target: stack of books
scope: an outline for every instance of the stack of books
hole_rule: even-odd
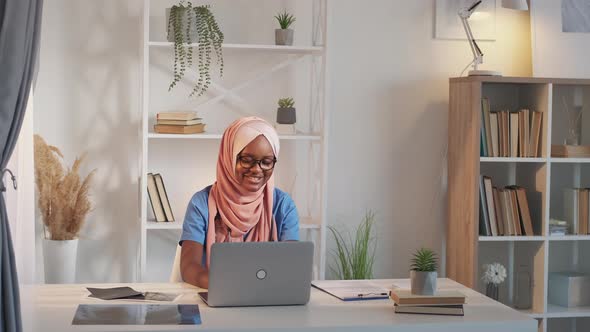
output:
[[[171,222],[175,221],[174,217],[164,184],[162,177],[159,173],[156,174],[148,173],[147,180],[147,186],[148,194],[154,216],[157,222]]]
[[[430,296],[420,295],[413,295],[410,290],[402,289],[395,289],[390,291],[390,297],[394,302],[394,309],[395,313],[414,314],[439,315],[464,316],[465,295],[458,291],[453,290],[443,291],[439,291]]]
[[[204,132],[205,124],[202,123],[202,119],[198,117],[196,112],[192,111],[175,111],[171,112],[161,112],[156,115],[157,122],[154,126],[155,133],[170,134],[195,134]]]
[[[483,236],[518,236],[523,235],[530,236],[534,236],[534,232],[532,224],[532,218],[530,212],[526,190],[518,186],[507,186],[502,189],[493,186],[491,177],[486,176],[480,176],[480,207],[479,234]]]
[[[542,112],[531,111],[527,109],[522,109],[516,112],[512,112],[505,110],[492,112],[490,108],[490,103],[488,98],[482,98],[481,131],[481,151],[480,155],[483,157],[540,157],[540,150],[541,124],[543,115]]]
[[[568,225],[567,221],[554,219],[550,219],[549,226],[549,235],[558,236],[567,235],[568,233]]]
[[[569,226],[571,234],[586,235],[590,233],[590,189],[586,188],[566,188],[564,191],[564,219],[569,222]]]

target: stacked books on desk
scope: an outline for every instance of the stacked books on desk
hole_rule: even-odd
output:
[[[463,306],[465,302],[465,295],[458,291],[451,290],[439,291],[430,296],[426,295],[413,295],[409,289],[395,289],[390,291],[390,298],[395,302],[394,309],[395,313],[414,314],[439,315],[464,316],[464,310]]]
[[[204,132],[205,124],[202,123],[202,119],[198,117],[196,112],[192,111],[174,111],[170,112],[161,112],[156,115],[157,122],[154,126],[155,133],[170,134],[195,134]]]

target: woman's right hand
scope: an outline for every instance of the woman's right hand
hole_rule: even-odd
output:
[[[186,240],[182,242],[180,265],[182,277],[183,281],[201,288],[205,288],[208,289],[209,279],[209,272],[207,268],[201,265],[202,263],[204,249],[203,245],[194,241]]]

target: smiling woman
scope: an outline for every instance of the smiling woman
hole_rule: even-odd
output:
[[[278,159],[280,145],[277,133],[269,123],[257,117],[248,117],[237,120],[228,127],[223,134],[217,165],[216,183],[194,194],[188,205],[180,241],[181,249],[181,273],[184,281],[203,288],[208,288],[209,280],[209,255],[211,247],[215,242],[254,242],[299,240],[299,217],[294,203],[288,194],[274,187],[273,171]]]

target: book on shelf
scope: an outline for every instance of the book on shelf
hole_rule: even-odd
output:
[[[185,126],[201,124],[203,119],[199,118],[194,118],[196,119],[186,120],[162,120],[158,119],[157,122],[158,125],[168,125]]]
[[[484,184],[485,197],[486,197],[485,201],[489,220],[490,224],[490,231],[492,236],[498,236],[498,230],[493,197],[493,190],[492,185],[491,178],[486,176],[482,176]]]
[[[390,297],[398,306],[416,306],[439,305],[460,305],[464,304],[466,298],[464,294],[456,290],[442,290],[438,291],[433,295],[413,295],[409,289],[394,289],[390,291]]]
[[[479,219],[480,225],[479,229],[480,231],[480,235],[491,236],[491,230],[486,200],[486,196],[483,176],[480,176],[480,183],[479,187],[480,195],[479,194],[480,200],[480,205],[479,203],[480,211],[480,221]]]
[[[519,151],[519,117],[521,117],[522,112],[511,112],[510,115],[510,157],[519,157]]]
[[[195,134],[204,132],[205,124],[200,124],[183,126],[173,125],[159,125],[157,124],[153,126],[156,133],[167,134]]]
[[[157,222],[165,222],[166,218],[164,210],[158,191],[154,175],[151,173],[147,173],[147,186],[148,194],[153,213],[155,218]]]
[[[499,236],[501,236],[505,234],[504,227],[505,221],[504,223],[503,210],[501,209],[500,198],[500,194],[498,188],[494,187],[493,188],[493,193],[494,207],[496,216],[497,226],[497,232]]]
[[[522,109],[515,112],[511,112],[507,110],[493,111],[490,108],[490,102],[488,98],[484,97],[481,101],[481,132],[480,155],[483,157],[536,157],[540,155],[539,150],[541,135],[541,129],[542,113],[526,109]]]
[[[566,188],[564,191],[564,206],[563,216],[568,225],[569,230],[571,234],[586,235],[590,233],[590,189],[586,188]]]
[[[520,187],[516,187],[516,192],[518,199],[518,205],[519,213],[521,217],[523,228],[526,236],[534,236],[534,232],[532,224],[532,220],[529,207],[525,189]]]
[[[533,111],[531,117],[531,127],[529,147],[529,157],[535,157],[540,156],[539,151],[541,135],[542,113],[537,111]]]
[[[197,113],[198,112],[192,111],[169,111],[165,112],[161,112],[157,113],[156,118],[158,120],[182,120],[186,121],[196,119],[198,118]]]
[[[534,232],[527,193],[524,188],[517,186],[507,186],[503,188],[497,188],[493,186],[491,178],[486,176],[480,176],[480,218],[479,220],[480,230],[479,234],[483,236],[534,236]]]
[[[162,204],[165,216],[167,222],[171,222],[175,221],[165,187],[162,177],[160,174],[155,174],[154,176],[159,197]]]
[[[400,314],[412,314],[435,315],[462,316],[464,316],[464,310],[463,305],[441,305],[419,306],[401,306],[397,304],[394,304],[394,312]]]
[[[499,157],[499,139],[498,134],[499,136],[498,119],[498,113],[496,112],[492,112],[494,113],[490,113],[490,128],[491,132],[492,148],[492,157]]]
[[[484,97],[482,100],[483,124],[482,130],[483,128],[485,135],[486,148],[487,156],[493,156],[493,148],[491,132],[490,116],[490,112],[491,108],[489,99]]]

